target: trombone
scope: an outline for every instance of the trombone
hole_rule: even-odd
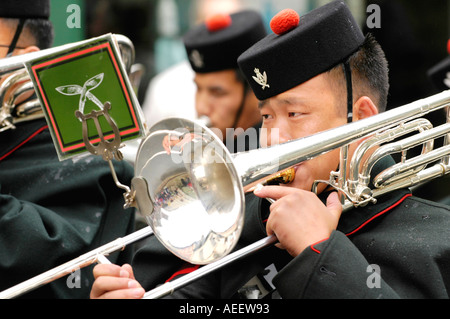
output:
[[[376,201],[378,197],[400,188],[412,187],[450,173],[450,89],[441,93],[371,117],[307,137],[262,149],[230,155],[238,177],[242,183],[243,192],[254,190],[255,186],[266,182],[275,176],[271,173],[275,170],[284,172],[295,164],[305,161],[337,148],[341,148],[341,158],[340,167],[347,167],[348,158],[346,156],[349,144],[367,136],[371,136],[359,145],[349,163],[349,177],[347,178],[346,169],[331,173],[329,181],[315,181],[312,190],[316,192],[318,183],[326,183],[340,192],[343,196],[342,204],[344,211],[353,207],[364,206]],[[272,245],[278,241],[273,234],[235,252],[234,252],[176,280],[164,284],[145,293],[144,299],[161,298],[199,278],[232,262]],[[403,154],[400,163],[384,170],[373,178],[374,189],[369,189],[370,171],[374,164],[384,156],[399,152]],[[428,120],[420,118],[428,113],[446,108],[446,123],[434,128]],[[406,154],[409,149],[422,144],[422,154],[407,160]],[[379,146],[375,152],[363,163],[362,157],[371,147]],[[414,131],[420,132],[412,136],[380,146],[383,142],[389,142]],[[443,146],[433,150],[434,139],[444,138]]]
[[[144,298],[157,298],[162,297],[204,275],[238,259],[275,243],[276,237],[268,237],[240,250],[232,252],[243,229],[244,193],[252,191],[257,185],[265,183],[297,164],[338,148],[341,152],[340,172],[331,172],[329,181],[316,181],[313,186],[313,192],[319,183],[326,183],[338,190],[341,195],[343,209],[371,204],[378,197],[399,188],[411,187],[450,173],[450,107],[450,89],[432,96],[368,118],[306,137],[266,148],[231,154],[215,134],[203,124],[179,118],[167,119],[155,124],[140,144],[135,160],[135,176],[125,194],[126,206],[135,206],[144,217],[149,226],[120,240],[114,241],[72,261],[4,291],[0,293],[0,298],[12,298],[36,288],[87,264],[104,261],[104,256],[148,235],[154,234],[166,248],[180,258],[192,263],[204,265],[199,270],[147,292]],[[402,154],[401,162],[373,177],[375,189],[368,188],[371,167],[383,156],[398,152]],[[446,123],[435,128],[427,121],[421,118],[426,114],[446,108]],[[364,138],[351,160],[347,158],[349,144]],[[407,150],[422,144],[422,154],[407,160]],[[433,150],[433,141],[438,138],[444,138],[444,146]],[[366,161],[362,162],[362,155],[377,145],[377,149]],[[416,135],[391,142],[414,131],[419,131]]]

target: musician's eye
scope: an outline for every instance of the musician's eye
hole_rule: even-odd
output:
[[[304,114],[305,113],[297,112],[289,112],[289,117],[298,117]]]

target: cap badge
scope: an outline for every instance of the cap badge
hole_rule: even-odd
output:
[[[203,57],[199,52],[198,50],[193,50],[190,55],[190,58],[193,64],[198,68],[202,68],[204,65]]]
[[[269,84],[267,84],[267,75],[265,71],[261,74],[260,70],[257,68],[255,68],[254,71],[256,75],[257,76],[252,76],[252,77],[258,84],[262,86],[262,90],[263,90],[267,87],[268,88],[270,88]]]

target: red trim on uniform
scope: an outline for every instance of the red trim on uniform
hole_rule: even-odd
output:
[[[371,218],[354,230],[349,233],[346,234],[346,236],[349,236],[360,230],[363,227],[376,218],[382,215],[400,204],[408,197],[411,197],[412,195],[413,194],[408,194],[404,196],[400,199],[400,200],[384,210],[377,214]]]
[[[374,216],[365,222],[357,228],[349,233],[346,234],[346,236],[349,236],[355,233],[361,229],[376,218],[384,214],[400,204],[407,198],[412,196],[412,194],[408,194],[404,196],[400,199],[400,200],[384,210]],[[314,247],[316,245],[324,241],[328,240],[328,238],[322,240],[311,245],[310,246],[311,249],[315,252],[319,254],[322,252],[320,251]]]
[[[192,266],[181,269],[175,273],[168,279],[165,281],[168,282],[172,280],[176,277],[180,275],[187,274],[192,272],[198,269],[199,267],[199,265],[192,265]]]
[[[10,155],[25,144],[33,138],[43,131],[48,128],[48,125],[45,125],[36,131],[26,139],[19,144],[10,151],[1,157],[0,156],[0,161],[1,161]]]
[[[320,243],[325,241],[329,239],[330,238],[326,238],[324,239],[323,239],[311,245],[310,246],[311,249],[315,252],[319,254],[322,252],[320,251],[314,247],[315,245],[320,244]]]

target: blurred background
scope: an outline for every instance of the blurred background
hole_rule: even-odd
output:
[[[136,49],[136,62],[142,64],[145,68],[138,93],[138,99],[141,105],[144,101],[148,85],[156,75],[187,59],[184,50],[181,37],[191,26],[218,12],[231,12],[244,8],[256,9],[262,14],[268,25],[273,15],[285,8],[292,8],[301,15],[330,1],[323,0],[137,0],[51,0],[51,19],[55,25],[55,46],[101,35],[109,32],[123,34],[131,39]],[[390,66],[391,91],[389,98],[389,107],[395,107],[435,93],[435,89],[426,74],[427,70],[448,56],[447,49],[447,42],[450,36],[450,0],[423,1],[419,0],[347,0],[346,2],[365,32],[372,32],[385,50]],[[377,28],[368,29],[366,21],[373,12],[365,12],[370,4],[377,4],[380,9],[380,23]],[[74,28],[73,20],[79,14],[79,23]],[[78,5],[79,12],[74,11],[72,4]],[[172,87],[175,92],[178,87]]]

